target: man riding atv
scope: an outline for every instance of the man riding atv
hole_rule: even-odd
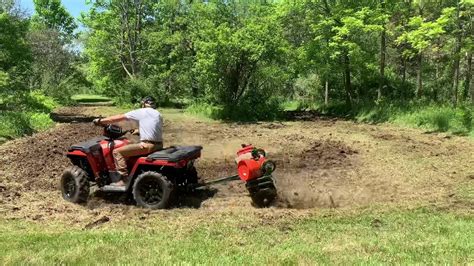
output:
[[[148,154],[163,148],[162,129],[162,115],[155,109],[156,107],[154,99],[148,96],[141,100],[141,108],[127,113],[104,118],[100,118],[93,121],[95,125],[104,125],[116,123],[122,121],[131,120],[139,123],[139,130],[134,132],[140,134],[140,143],[136,144],[130,144],[113,150],[113,154],[117,171],[114,173],[119,181],[111,184],[113,186],[122,187],[126,185],[128,174],[126,159],[130,157]]]

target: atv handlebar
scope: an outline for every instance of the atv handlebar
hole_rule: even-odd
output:
[[[124,130],[119,126],[111,124],[102,124],[100,123],[100,119],[96,119],[93,121],[94,125],[99,126],[103,128],[103,135],[111,139],[117,139],[123,136],[127,133],[132,133],[136,130],[132,129],[128,130]]]

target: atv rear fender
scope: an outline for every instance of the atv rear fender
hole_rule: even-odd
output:
[[[138,158],[130,172],[130,177],[134,177],[141,173],[137,172],[137,170],[141,168],[156,168],[158,173],[166,167],[167,169],[168,167],[173,168],[182,168],[186,167],[188,162],[187,160],[183,160],[176,162],[171,162],[164,160],[150,160],[145,157],[141,157],[139,158]]]

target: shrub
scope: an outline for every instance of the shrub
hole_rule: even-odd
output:
[[[47,113],[28,113],[27,115],[29,119],[30,127],[35,131],[40,131],[45,130],[51,127],[54,123],[53,121]]]
[[[37,131],[44,130],[52,126],[54,123],[49,116],[50,112],[59,105],[53,98],[46,96],[40,91],[32,91],[32,92],[20,95],[16,95],[16,97],[8,97],[8,101],[7,109],[0,111],[0,138],[5,138],[9,139],[31,134]]]
[[[25,113],[20,112],[6,111],[2,111],[0,114],[0,137],[10,138],[22,136],[28,134],[32,134],[34,131],[30,124],[28,117]]]
[[[203,102],[199,102],[192,104],[186,109],[186,113],[202,116],[213,119],[235,121],[243,121],[247,122],[252,121],[267,120],[265,121],[278,119],[282,117],[282,109],[279,100],[273,99],[266,102],[260,102],[252,100],[243,101],[242,103],[234,105],[222,106],[218,106]]]
[[[195,102],[187,107],[185,111],[186,113],[194,115],[201,116],[208,118],[215,119],[221,119],[222,107],[219,107],[208,103],[202,102]]]
[[[466,107],[464,107],[461,109],[462,115],[462,124],[468,131],[472,131],[472,121],[473,119],[472,110]]]

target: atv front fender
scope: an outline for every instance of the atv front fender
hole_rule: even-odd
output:
[[[73,164],[77,165],[77,159],[83,159],[80,161],[84,162],[84,161],[88,164],[87,166],[83,165],[78,165],[80,167],[84,170],[87,171],[90,176],[95,178],[96,179],[100,178],[99,177],[100,169],[99,169],[94,157],[79,150],[75,150],[67,152],[67,156],[71,161]]]

